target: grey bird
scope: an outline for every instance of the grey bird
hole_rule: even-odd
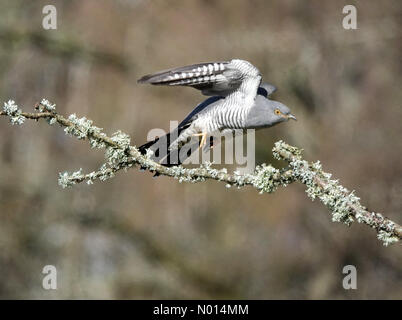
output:
[[[204,94],[210,97],[196,106],[192,112],[180,123],[176,129],[164,136],[160,137],[141,146],[139,149],[143,155],[149,149],[154,152],[154,159],[164,165],[169,166],[179,165],[195,150],[204,146],[209,138],[219,135],[236,132],[240,129],[258,129],[270,127],[290,119],[296,120],[296,116],[292,115],[288,107],[281,103],[270,99],[271,94],[276,91],[276,87],[270,84],[261,82],[262,78],[258,69],[247,61],[236,59],[225,62],[219,62],[201,63],[167,70],[145,76],[138,80],[139,83],[149,83],[155,85],[180,86],[189,86],[199,90]],[[189,145],[187,142],[194,136],[201,137],[201,141],[194,149],[194,144]]]

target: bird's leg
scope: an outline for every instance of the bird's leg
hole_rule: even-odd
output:
[[[200,148],[205,145],[206,141],[207,133],[198,133],[193,135],[194,136],[199,136],[203,137],[201,139],[200,145],[199,143],[199,148]]]
[[[212,136],[211,135],[208,139],[208,142],[206,142],[203,150],[206,152],[206,151],[211,150],[214,148],[215,144],[215,142],[216,142],[214,137]]]

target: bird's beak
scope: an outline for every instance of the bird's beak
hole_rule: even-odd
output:
[[[290,114],[286,117],[289,119],[291,119],[297,121],[297,119],[294,115]]]

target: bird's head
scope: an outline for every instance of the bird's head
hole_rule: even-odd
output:
[[[285,105],[277,101],[271,100],[261,95],[257,95],[255,102],[253,106],[250,110],[247,116],[246,123],[246,127],[255,129],[259,128],[270,127],[282,122],[287,121],[290,119],[296,120],[295,116],[291,114],[290,109]]]
[[[285,105],[277,101],[269,100],[267,98],[268,108],[268,115],[269,119],[268,119],[272,124],[273,125],[282,122],[290,120],[288,119],[297,120],[295,116],[291,113],[290,109]]]

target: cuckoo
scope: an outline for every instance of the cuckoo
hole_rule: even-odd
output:
[[[145,76],[138,80],[139,83],[147,83],[155,85],[178,86],[188,86],[200,90],[205,95],[210,97],[196,106],[192,112],[171,132],[141,146],[139,150],[144,154],[150,149],[155,153],[154,157],[163,165],[172,166],[181,164],[194,150],[194,143],[182,153],[182,149],[192,137],[200,137],[201,141],[196,145],[201,149],[209,140],[212,147],[214,135],[237,132],[241,129],[255,129],[268,128],[290,119],[297,120],[286,105],[270,99],[271,94],[276,91],[276,86],[263,82],[259,70],[249,62],[244,60],[234,59],[226,62],[213,62],[196,64],[167,70]]]

